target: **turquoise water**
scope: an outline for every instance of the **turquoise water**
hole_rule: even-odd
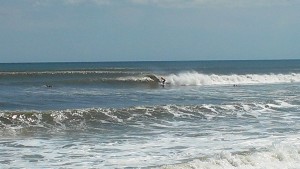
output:
[[[299,168],[300,156],[300,124],[300,60],[279,60],[277,61],[211,61],[177,62],[121,62],[99,63],[44,63],[0,64],[0,155],[0,168],[127,168],[274,168]],[[164,86],[150,79],[153,75],[159,78],[163,77],[167,80]]]

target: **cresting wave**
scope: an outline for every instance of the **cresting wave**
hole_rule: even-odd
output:
[[[77,109],[72,109],[57,111],[39,112],[41,111],[4,111],[0,112],[0,133],[5,134],[9,134],[10,131],[14,131],[26,130],[30,131],[59,130],[73,130],[100,129],[107,124],[130,125],[134,125],[151,122],[155,123],[158,121],[168,121],[205,120],[213,120],[216,118],[231,117],[256,119],[261,113],[268,111],[270,112],[275,111],[285,111],[286,108],[290,108],[297,107],[297,105],[292,105],[283,101],[275,101],[277,100],[267,103],[248,103],[240,104],[242,103],[219,105],[195,105],[191,106],[177,105],[147,106],[134,107],[118,109],[114,108],[99,108]]]
[[[29,78],[36,80],[40,79],[41,81],[45,80],[42,78],[52,76],[47,81],[51,84],[51,80],[55,83],[62,83],[72,81],[72,84],[81,83],[85,84],[92,83],[106,83],[106,82],[118,84],[129,83],[157,83],[149,76],[155,76],[159,79],[163,76],[166,80],[166,84],[172,86],[182,86],[225,85],[236,85],[243,84],[241,85],[252,84],[263,84],[286,83],[300,82],[300,73],[278,74],[210,74],[205,74],[194,71],[190,71],[173,74],[154,73],[142,71],[126,69],[127,70],[112,69],[114,70],[99,70],[69,71],[52,71],[30,72],[0,72],[0,79],[4,78],[7,83],[11,79],[25,79]],[[11,81],[15,83],[15,80]]]
[[[295,83],[300,82],[300,74],[295,73],[285,74],[250,74],[240,75],[234,74],[228,75],[206,74],[195,72],[186,72],[182,73],[165,75],[155,75],[158,79],[163,76],[166,80],[166,84],[172,86],[198,86],[221,85],[237,85],[242,84],[240,85],[255,84],[264,84],[287,83]],[[133,76],[119,77],[115,79],[107,79],[105,80],[124,82],[154,82],[154,80],[147,76],[150,75],[140,75],[138,76]]]

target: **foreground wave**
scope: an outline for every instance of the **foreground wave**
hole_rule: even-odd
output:
[[[106,124],[133,125],[138,125],[142,123],[160,123],[160,121],[187,121],[208,120],[214,120],[220,118],[231,118],[231,117],[255,119],[262,113],[268,112],[293,110],[299,107],[296,105],[292,105],[286,102],[278,100],[274,100],[266,103],[239,103],[219,105],[206,104],[202,105],[173,105],[151,106],[142,106],[118,109],[116,108],[99,108],[77,109],[70,109],[58,111],[48,111],[44,112],[38,111],[4,111],[0,112],[0,129],[3,134],[19,134],[14,132],[20,131],[35,132],[49,130],[74,130],[97,129],[105,127]]]
[[[250,152],[243,152],[231,153],[227,151],[224,151],[214,155],[211,157],[203,157],[184,163],[173,165],[166,165],[159,168],[164,169],[208,169],[261,169],[265,168],[272,169],[295,169],[300,168],[300,145],[289,145],[282,143],[284,144],[274,144],[271,146],[266,147],[262,150]],[[292,140],[297,142],[297,139]]]

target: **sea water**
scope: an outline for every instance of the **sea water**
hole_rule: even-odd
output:
[[[300,60],[278,60],[276,61],[214,61],[158,62],[120,62],[98,63],[38,63],[0,64],[0,168],[196,168],[219,169],[295,169],[300,167]],[[152,80],[153,76],[166,78],[166,83],[162,85]]]

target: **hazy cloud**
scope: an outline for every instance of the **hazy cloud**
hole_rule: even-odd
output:
[[[64,1],[68,4],[72,4],[74,5],[84,3],[94,3],[100,5],[104,5],[108,4],[113,0],[61,0]]]

